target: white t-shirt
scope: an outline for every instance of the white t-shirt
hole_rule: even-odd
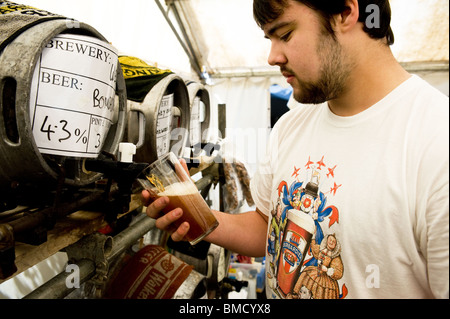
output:
[[[266,257],[266,293],[269,298],[449,298],[449,99],[417,76],[412,76],[375,105],[354,116],[340,118],[330,111],[327,104],[312,106],[299,106],[286,113],[276,124],[269,140],[267,157],[262,161],[252,181],[252,194],[257,207],[269,217]]]

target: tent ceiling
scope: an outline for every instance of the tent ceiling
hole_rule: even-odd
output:
[[[272,72],[273,68],[267,67],[267,60],[270,44],[254,21],[252,14],[252,0],[165,0],[168,5],[175,3],[180,8],[189,14],[186,20],[192,27],[191,37],[188,41],[200,43],[203,50],[199,60],[214,74],[235,73],[239,70],[246,70],[251,73],[260,72]],[[395,34],[396,42],[391,48],[399,61],[406,63],[415,62],[434,62],[449,61],[449,0],[391,0],[392,16],[392,27]]]
[[[16,0],[16,2],[27,4],[56,13],[62,14],[89,24],[96,28],[121,51],[161,65],[185,72],[196,73],[202,68],[215,77],[245,75],[279,74],[278,68],[268,66],[267,61],[270,44],[254,21],[252,13],[252,0],[131,0],[125,3],[121,0],[79,0],[75,1],[41,0]],[[449,49],[449,0],[391,0],[392,14],[392,25],[396,39],[392,49],[398,60],[405,63],[414,62],[439,62],[437,67],[448,69]],[[178,40],[170,26],[171,23],[179,37]],[[163,18],[165,13],[169,19]],[[180,16],[176,19],[175,12]]]

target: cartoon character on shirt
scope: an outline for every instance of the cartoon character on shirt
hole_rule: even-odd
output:
[[[302,271],[289,298],[295,299],[299,299],[301,294],[301,288],[304,287],[309,291],[314,299],[338,299],[341,297],[338,280],[342,278],[344,270],[344,266],[340,256],[341,248],[339,241],[334,234],[328,234],[320,245],[315,243],[311,245],[311,250],[313,254],[318,261],[317,266],[308,266]]]
[[[280,245],[279,237],[280,233],[280,229],[279,224],[281,217],[282,209],[281,200],[282,199],[278,198],[277,203],[274,210],[271,211],[272,218],[270,223],[268,243],[267,247],[269,256],[272,256],[272,260],[269,260],[269,266],[272,273],[275,274],[276,272],[277,262],[276,264],[277,253],[280,249],[279,245]]]
[[[314,238],[308,253],[303,262],[300,277],[307,268],[309,273],[313,269],[325,269],[324,261],[329,261],[333,237],[337,244],[337,254],[340,255],[340,246],[335,235],[331,237],[325,234],[322,225],[328,218],[329,221],[327,231],[336,223],[339,223],[339,210],[333,205],[327,206],[327,196],[319,189],[320,173],[318,170],[321,166],[317,167],[309,167],[311,172],[309,182],[304,186],[304,182],[298,179],[298,173],[295,180],[289,185],[286,181],[281,181],[278,185],[278,199],[276,207],[277,214],[277,218],[272,217],[272,225],[270,226],[268,254],[272,257],[270,271],[268,275],[272,280],[269,286],[276,292],[278,283],[272,279],[277,277],[277,268],[281,250],[280,246],[282,241],[287,221],[287,212],[292,209],[300,211],[312,217],[315,227],[315,231]],[[330,278],[329,283],[337,294],[338,298],[345,297],[345,293],[339,295],[339,286],[336,281],[342,277],[343,265],[339,255],[338,258],[334,258],[333,267],[329,269],[339,269],[331,276],[328,274],[334,271],[332,270],[320,273]],[[330,297],[328,296],[322,296],[312,290],[310,286],[306,286],[299,277],[298,282],[291,294],[285,295],[286,298],[299,298],[300,291],[301,287],[315,298]],[[316,252],[317,247],[326,247],[322,254]],[[336,183],[329,193],[336,192]],[[322,156],[321,164],[325,167]],[[295,169],[293,176],[299,170]],[[323,239],[329,237],[329,242]],[[329,295],[335,298],[336,294]],[[322,280],[327,277],[321,277]],[[340,262],[340,266],[336,266]],[[343,289],[346,289],[344,284]]]

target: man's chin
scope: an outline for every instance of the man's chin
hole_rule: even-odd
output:
[[[296,90],[294,89],[293,93],[293,97],[298,103],[305,104],[321,104],[327,101],[328,100],[320,95],[322,94],[312,94],[310,93],[306,94],[300,90]]]

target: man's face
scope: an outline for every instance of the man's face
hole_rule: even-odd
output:
[[[323,26],[320,18],[314,10],[296,1],[291,0],[280,17],[264,26],[265,36],[271,40],[271,49],[268,61],[270,65],[278,65],[283,75],[292,87],[294,97],[298,102],[318,104],[338,97],[345,90],[345,83],[350,72],[350,67],[340,44]]]

